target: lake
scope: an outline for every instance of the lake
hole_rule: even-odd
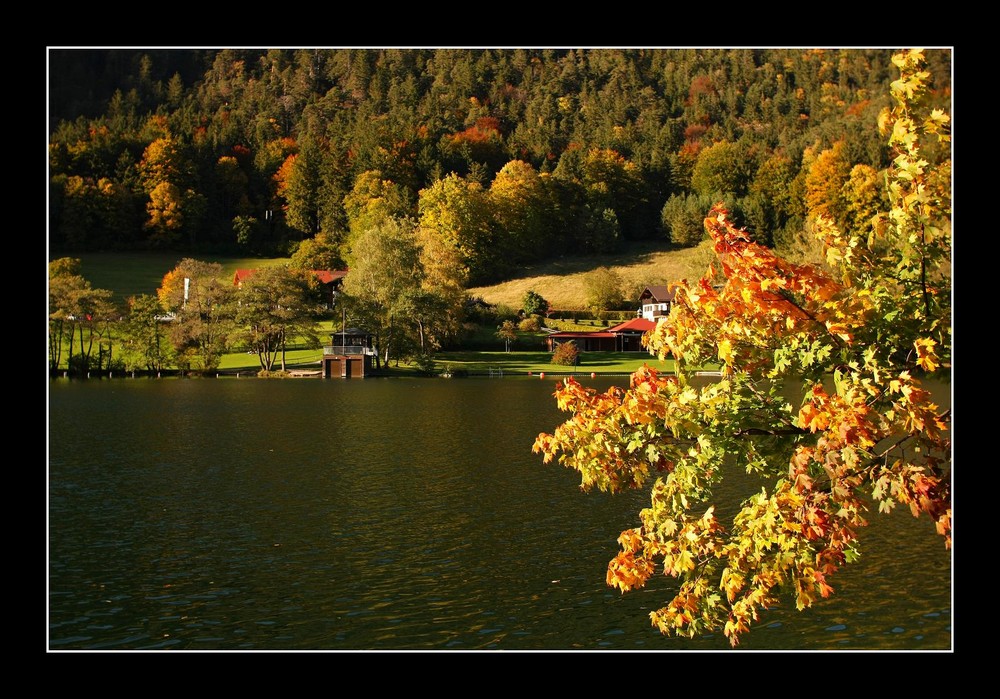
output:
[[[453,379],[52,379],[49,384],[48,561],[48,648],[52,650],[498,650],[727,651],[731,647],[721,634],[695,640],[662,637],[649,623],[648,613],[671,599],[674,580],[657,575],[647,588],[623,595],[605,585],[605,571],[621,531],[634,525],[649,496],[640,491],[615,496],[580,492],[578,475],[530,452],[535,436],[566,419],[553,400],[554,380],[522,377]],[[931,523],[899,510],[886,517],[871,513],[871,526],[862,531],[862,559],[832,578],[835,595],[800,613],[789,605],[766,611],[738,650],[948,650],[952,648],[952,561]],[[581,382],[602,389],[628,379],[588,378]]]

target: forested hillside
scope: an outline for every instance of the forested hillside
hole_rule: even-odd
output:
[[[892,50],[732,49],[592,49],[588,50],[352,49],[125,50],[55,49],[49,51],[50,109],[50,248],[59,252],[158,249],[250,255],[324,254],[327,264],[348,261],[351,238],[390,218],[415,223],[424,249],[438,245],[437,261],[452,255],[463,271],[457,281],[466,286],[502,281],[522,264],[568,254],[611,252],[630,240],[664,240],[680,246],[696,245],[704,236],[702,220],[713,202],[724,199],[736,220],[767,246],[793,238],[814,214],[825,213],[852,230],[885,204],[880,172],[888,165],[888,150],[876,127],[877,114],[888,102]],[[951,50],[927,50],[934,100],[950,103]]]

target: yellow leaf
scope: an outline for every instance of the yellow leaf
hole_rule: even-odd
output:
[[[927,338],[920,338],[915,341],[914,345],[917,351],[918,357],[918,365],[927,371],[934,371],[939,364],[938,359],[934,350],[936,343],[933,339]]]
[[[718,349],[718,355],[721,361],[728,364],[732,359],[732,345],[731,341],[727,339],[724,339],[719,342]]]

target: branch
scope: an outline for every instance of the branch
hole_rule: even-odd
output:
[[[837,475],[837,479],[842,479],[861,474],[867,471],[879,462],[884,460],[893,450],[901,448],[904,443],[918,436],[919,431],[914,431],[902,436],[893,443],[887,446],[879,453],[871,455],[868,460],[851,471]],[[949,418],[951,409],[947,409],[938,415],[938,418],[943,420]],[[823,488],[823,492],[831,492],[833,480],[831,477],[828,487]]]
[[[824,332],[831,337],[840,348],[845,348],[845,343],[838,336],[830,332],[825,323],[821,321],[812,314],[800,306],[791,296],[787,290],[781,289],[778,292],[781,297],[794,307],[804,314],[807,318],[823,328]]]

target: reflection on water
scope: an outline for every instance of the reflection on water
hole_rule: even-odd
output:
[[[58,649],[569,649],[728,650],[722,636],[690,640],[664,638],[649,625],[648,614],[671,597],[672,580],[657,579],[646,589],[622,596],[604,585],[605,564],[617,552],[616,535],[634,524],[645,495],[581,494],[575,473],[542,462],[529,449],[538,431],[549,431],[564,417],[554,406],[552,381],[507,378],[456,380],[305,380],[205,379],[53,381],[50,389],[49,522],[49,646]],[[929,523],[898,512],[876,517],[863,534],[864,557],[833,580],[837,594],[803,613],[783,608],[768,611],[741,649],[947,649],[951,647],[951,560]]]

